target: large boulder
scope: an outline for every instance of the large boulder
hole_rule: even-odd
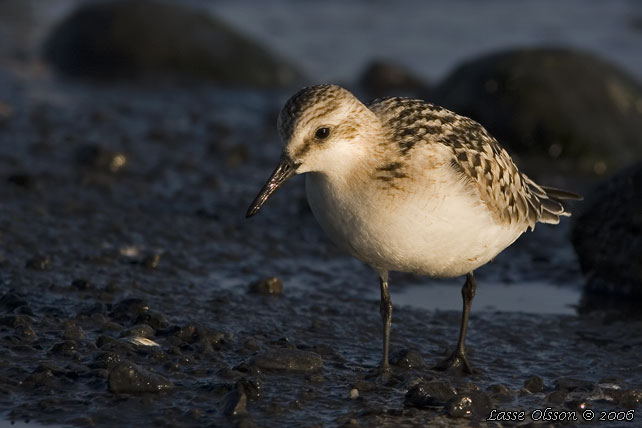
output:
[[[589,195],[583,206],[583,211],[574,221],[572,233],[572,241],[580,262],[588,291],[602,292],[629,297],[642,297],[642,162],[641,162],[600,183]]]
[[[36,25],[35,15],[33,2],[28,0],[0,0],[0,61],[7,59],[25,58],[28,57],[33,42]]]
[[[377,60],[369,63],[360,76],[359,83],[367,98],[372,99],[387,96],[405,96],[423,99],[428,99],[430,92],[430,86],[410,70],[399,64],[382,60]]]
[[[280,87],[294,85],[302,77],[296,68],[280,59],[258,44],[239,34],[206,12],[178,4],[155,0],[121,0],[115,1],[82,4],[56,27],[44,43],[44,55],[56,68],[68,75],[103,79],[163,76],[180,76],[210,79],[222,84],[245,85],[263,87]]]
[[[478,121],[514,153],[526,155],[546,161],[554,158],[557,164],[572,170],[601,174],[629,164],[634,159],[642,159],[642,86],[619,68],[592,55],[564,49],[542,48],[507,51],[486,56],[462,64],[435,90],[433,99],[443,105]]]

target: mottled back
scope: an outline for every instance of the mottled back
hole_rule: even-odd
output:
[[[391,131],[390,139],[397,145],[402,157],[408,157],[411,152],[419,146],[433,144],[441,144],[449,148],[452,154],[451,167],[472,185],[484,203],[499,221],[510,223],[522,223],[534,228],[535,222],[558,223],[560,215],[570,215],[561,203],[562,199],[578,199],[577,195],[556,189],[541,187],[519,171],[508,154],[499,144],[479,123],[446,109],[420,100],[393,97],[374,100],[368,106],[381,120],[385,128]]]

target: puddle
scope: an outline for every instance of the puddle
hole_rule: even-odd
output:
[[[542,281],[526,282],[518,284],[507,284],[478,281],[477,291],[473,305],[472,311],[493,311],[568,315],[577,315],[576,307],[580,301],[581,290],[574,287],[559,287]],[[462,304],[460,291],[461,285],[451,280],[447,283],[410,286],[400,292],[391,294],[395,305],[406,305],[429,310],[461,310]]]

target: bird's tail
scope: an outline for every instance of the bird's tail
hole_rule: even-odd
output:
[[[570,216],[571,214],[569,210],[567,201],[574,200],[583,200],[582,196],[573,192],[556,188],[545,186],[540,186],[531,181],[529,185],[531,192],[539,202],[539,215],[537,219],[538,222],[553,224],[559,224],[559,216]]]

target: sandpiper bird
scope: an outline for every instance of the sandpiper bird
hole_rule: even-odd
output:
[[[458,368],[468,373],[473,372],[465,354],[465,340],[470,309],[476,288],[473,271],[491,260],[537,222],[557,224],[560,216],[570,215],[561,201],[582,198],[571,192],[538,185],[518,170],[508,154],[479,123],[441,107],[420,100],[394,97],[378,99],[366,105],[348,91],[336,85],[318,85],[302,89],[288,100],[278,117],[278,130],[285,145],[278,166],[248,209],[247,217],[255,215],[273,192],[294,174],[306,173],[306,192],[310,207],[323,229],[336,244],[373,268],[379,274],[381,295],[380,310],[383,321],[383,356],[380,369],[387,371],[392,308],[388,287],[388,271],[401,271],[436,277],[467,276],[462,289],[463,311],[457,347],[450,357],[435,368]]]

